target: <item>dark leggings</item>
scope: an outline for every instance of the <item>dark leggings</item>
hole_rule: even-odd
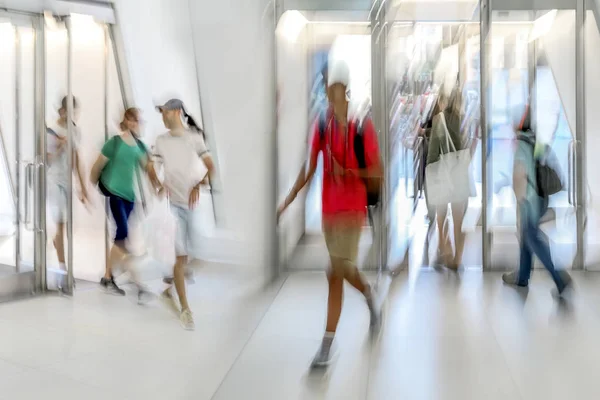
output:
[[[116,245],[121,246],[128,236],[128,219],[134,207],[134,203],[113,194],[109,195],[109,201],[110,209],[116,225],[116,232],[114,240]]]

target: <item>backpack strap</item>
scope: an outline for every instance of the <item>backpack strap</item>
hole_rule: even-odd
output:
[[[528,137],[524,135],[520,134],[519,136],[518,134],[517,140],[525,143],[532,147],[532,157],[534,157],[534,169],[537,175],[537,163],[535,159],[534,153],[535,149],[535,141]],[[532,181],[532,179],[528,176],[527,175],[527,180],[530,185],[537,191],[538,191],[538,186],[536,182]]]
[[[364,132],[363,128],[364,120],[356,120],[355,123],[356,124],[354,140],[354,148],[355,156],[357,160],[359,168],[362,169],[366,169],[366,158],[364,142]]]
[[[327,121],[326,120],[327,116],[325,111],[325,113],[321,113],[319,116],[318,123],[318,130],[321,143],[325,142],[325,134]]]

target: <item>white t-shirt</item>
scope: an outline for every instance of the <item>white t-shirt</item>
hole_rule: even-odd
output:
[[[164,184],[171,202],[176,205],[188,209],[189,197],[192,188],[205,178],[208,171],[202,159],[209,156],[208,150],[201,134],[187,130],[184,131],[173,131],[160,135],[156,140],[154,154],[158,158],[157,163],[162,164],[164,168]]]
[[[55,123],[48,126],[46,139],[47,141],[47,152],[50,158],[47,173],[47,178],[51,183],[65,187],[67,187],[70,173],[68,169],[67,144],[66,142],[61,145],[61,138],[65,140],[68,136],[68,131],[66,127],[62,127]],[[79,147],[80,139],[80,133],[79,128],[75,127],[72,129],[73,134],[73,148],[75,151]]]

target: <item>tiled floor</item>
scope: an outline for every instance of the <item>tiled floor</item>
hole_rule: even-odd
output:
[[[576,274],[577,290],[569,301],[559,303],[550,296],[551,283],[543,271],[536,271],[529,293],[502,286],[499,275],[471,270],[456,274],[426,270],[404,273],[381,286],[387,294],[385,324],[379,338],[368,336],[368,313],[360,295],[348,288],[338,336],[336,361],[327,373],[309,373],[307,367],[319,343],[325,315],[326,285],[323,273],[299,272],[266,289],[238,273],[209,266],[197,273],[197,284],[189,288],[192,307],[195,312],[197,331],[187,333],[158,302],[142,308],[134,303],[132,295],[124,299],[105,295],[94,288],[79,289],[73,299],[50,296],[0,305],[0,376],[2,380],[0,399],[212,399],[225,400],[354,399],[467,400],[558,399],[597,400],[600,387],[596,371],[600,361],[600,274]]]

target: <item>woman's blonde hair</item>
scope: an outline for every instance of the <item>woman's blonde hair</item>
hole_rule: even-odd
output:
[[[132,107],[126,110],[124,114],[123,120],[120,122],[119,126],[122,131],[128,130],[127,129],[126,120],[135,118],[139,116],[140,112],[138,108]]]

